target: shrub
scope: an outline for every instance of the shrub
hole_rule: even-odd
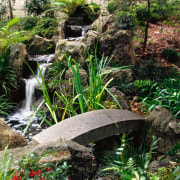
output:
[[[22,28],[25,30],[31,30],[37,25],[38,19],[37,17],[30,17],[32,16],[24,18],[22,24]]]
[[[123,11],[116,13],[115,22],[115,23],[118,29],[125,30],[132,30],[132,32],[135,28],[135,17],[133,13],[124,11]]]
[[[161,57],[164,58],[170,62],[178,62],[180,58],[177,51],[173,49],[169,48],[167,48],[163,49],[163,51],[161,53]]]
[[[100,9],[100,5],[99,5],[96,3],[91,3],[86,6],[83,6],[84,10],[84,11],[87,15],[91,22],[92,21],[93,22],[97,17],[97,13]]]
[[[112,0],[110,1],[109,1],[106,7],[106,8],[109,12],[110,13],[112,14],[115,13],[116,9],[117,9],[117,5],[113,2],[113,0]]]
[[[53,36],[55,29],[55,28],[58,24],[58,21],[56,19],[52,18],[43,18],[39,20],[36,27],[33,30],[32,35],[37,34],[40,36],[50,38]]]
[[[48,9],[48,4],[49,6],[50,2],[49,0],[26,0],[25,3],[25,8],[27,11],[28,15],[32,15],[31,14],[35,16],[39,15],[44,12],[44,11]]]
[[[7,51],[8,50],[4,49],[0,52],[0,94],[6,94],[10,92],[12,90],[16,89],[17,87],[17,85],[16,76],[12,70],[9,66],[7,56]]]

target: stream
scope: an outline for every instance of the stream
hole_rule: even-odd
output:
[[[25,83],[25,99],[22,103],[21,107],[18,111],[13,114],[9,116],[8,116],[6,120],[8,125],[14,130],[21,134],[23,134],[24,131],[29,122],[34,111],[32,107],[32,104],[37,100],[35,97],[35,90],[36,88],[40,88],[38,83],[36,79],[32,74],[28,79],[24,79]],[[26,134],[25,135],[25,139],[29,142],[32,138],[32,137],[43,130],[43,127],[40,127],[39,123],[40,124],[42,120],[42,118],[38,117],[40,116],[36,114],[33,118],[29,127]],[[33,61],[37,61],[39,62],[39,66],[42,74],[44,77],[47,68],[50,64],[50,62],[54,54],[50,54],[52,55],[44,55],[36,57],[31,59]],[[40,83],[42,83],[42,80],[39,72],[37,67],[36,73],[35,73],[37,78]]]
[[[25,99],[21,102],[19,103],[20,107],[17,112],[7,117],[6,120],[7,124],[14,130],[22,135],[29,122],[34,111],[31,105],[36,101],[38,101],[35,96],[35,93],[36,89],[40,89],[40,87],[38,88],[39,85],[36,79],[32,74],[28,79],[24,79],[25,85]],[[46,126],[40,126],[42,119],[38,114],[36,114],[31,121],[31,122],[24,136],[27,142],[30,142],[33,136],[39,133],[44,129],[48,127]],[[51,55],[38,55],[38,57],[29,59],[32,61],[37,61],[39,62],[39,66],[43,76],[44,76],[47,68],[49,66],[54,54],[49,54]],[[84,25],[86,26],[75,26],[82,29],[81,36],[77,37],[70,37],[72,36],[66,37],[67,42],[68,41],[72,41],[77,42],[84,37],[85,34],[89,27],[89,25]],[[35,73],[37,78],[40,83],[42,82],[38,68],[37,69]],[[39,99],[39,105],[42,101],[43,100]]]

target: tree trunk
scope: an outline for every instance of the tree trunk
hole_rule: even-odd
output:
[[[9,7],[10,19],[13,19],[13,15],[12,11],[11,0],[8,0]]]
[[[148,34],[148,30],[150,18],[150,0],[148,0],[148,10],[147,21],[145,29],[145,36],[144,40],[143,51],[145,51],[146,47]]]

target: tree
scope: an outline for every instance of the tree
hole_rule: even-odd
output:
[[[11,3],[11,0],[8,0],[9,11],[10,15],[10,19],[13,19],[13,15]]]

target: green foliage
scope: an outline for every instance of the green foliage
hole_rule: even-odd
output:
[[[135,28],[135,17],[133,13],[124,11],[123,11],[116,13],[115,22],[115,23],[118,29],[125,30],[132,30],[132,32]]]
[[[20,21],[19,18],[15,18],[11,20],[5,25],[5,26],[1,28],[0,33],[1,34],[0,39],[0,47],[5,48],[9,45],[9,44],[22,42],[24,40],[28,39],[28,36],[26,36],[26,32],[24,31],[20,31],[15,27],[18,26]],[[12,29],[13,27],[13,31]]]
[[[32,35],[38,34],[40,36],[50,38],[53,36],[55,29],[55,28],[58,24],[58,21],[56,19],[52,18],[44,18],[40,19],[37,23],[36,27],[33,30]]]
[[[154,150],[158,140],[156,137],[153,137],[149,152],[145,154],[145,151],[141,149],[141,153],[133,150],[128,151],[133,147],[130,140],[126,140],[126,136],[124,134],[121,139],[121,146],[118,148],[114,150],[116,151],[112,154],[108,155],[105,156],[105,163],[106,161],[108,167],[104,168],[99,172],[101,173],[112,176],[112,174],[117,178],[121,178],[123,179],[130,180],[133,178],[145,180],[148,179],[148,175],[147,171],[152,157],[153,150]],[[137,155],[140,153],[140,154],[139,158]],[[141,164],[138,163],[141,162]]]
[[[5,95],[0,95],[0,117],[5,117],[9,115],[11,113],[14,108],[14,104],[9,102],[7,98],[6,99]]]
[[[99,5],[96,3],[91,3],[86,6],[83,6],[84,10],[84,11],[88,16],[89,19],[93,22],[97,17],[97,13],[100,9],[100,5]]]
[[[17,85],[16,76],[12,70],[9,66],[7,56],[7,51],[8,50],[4,49],[0,51],[0,94],[7,94],[12,90],[13,90],[17,88]]]
[[[6,146],[4,150],[4,152],[0,166],[0,179],[3,180],[9,180],[12,175],[14,174],[11,170],[12,158],[13,160],[12,154],[8,154],[8,146]]]
[[[22,160],[18,162],[18,169],[16,169],[16,173],[15,176],[19,178],[21,177],[23,179],[42,179],[44,178],[50,180],[59,179],[68,180],[67,176],[67,172],[70,166],[65,162],[63,163],[60,162],[55,164],[51,163],[47,163],[43,164],[39,162],[41,158],[42,157],[36,157],[34,152],[26,156],[22,156]]]
[[[34,17],[28,16],[30,17],[23,18],[22,27],[24,30],[31,30],[36,26],[39,19],[40,18]]]
[[[157,83],[149,79],[144,79],[146,80],[135,80],[134,85],[135,89],[136,87],[136,92],[137,92],[139,96],[144,97],[151,92],[153,92]]]
[[[49,84],[48,84],[50,87],[54,89],[58,83],[61,79],[62,75],[62,73],[64,74],[66,69],[68,69],[62,61],[61,59],[58,59],[54,61],[53,62],[48,69],[48,78]]]
[[[170,79],[165,79],[158,87],[157,85],[155,92],[150,92],[148,96],[145,98],[139,98],[142,99],[142,103],[141,107],[143,107],[143,109],[147,109],[147,112],[146,117],[149,113],[149,112],[153,110],[156,106],[160,106],[165,108],[171,112],[176,118],[180,118],[180,83],[179,79],[174,79],[168,78]]]
[[[78,6],[82,6],[87,3],[85,2],[88,0],[56,0],[55,4],[54,2],[53,4],[61,9],[61,10],[69,15],[73,14]]]
[[[162,82],[165,77],[166,77],[166,73],[168,73],[166,67],[161,67],[157,66],[157,61],[155,60],[147,60],[149,61],[145,61],[142,63],[138,63],[138,61],[132,69],[133,74],[134,78],[134,79],[143,80],[149,79],[149,80],[157,82]]]
[[[180,59],[180,57],[177,51],[171,48],[166,48],[164,49],[163,49],[161,53],[161,57],[164,58],[170,62],[178,62]]]
[[[109,1],[106,7],[106,8],[109,12],[110,13],[112,14],[115,13],[116,9],[117,9],[117,5],[115,4],[113,0],[112,0],[110,1]]]
[[[50,1],[48,0],[26,0],[25,3],[25,8],[27,11],[28,15],[32,15],[37,16],[41,14],[46,10],[47,10],[49,5],[50,5]]]

